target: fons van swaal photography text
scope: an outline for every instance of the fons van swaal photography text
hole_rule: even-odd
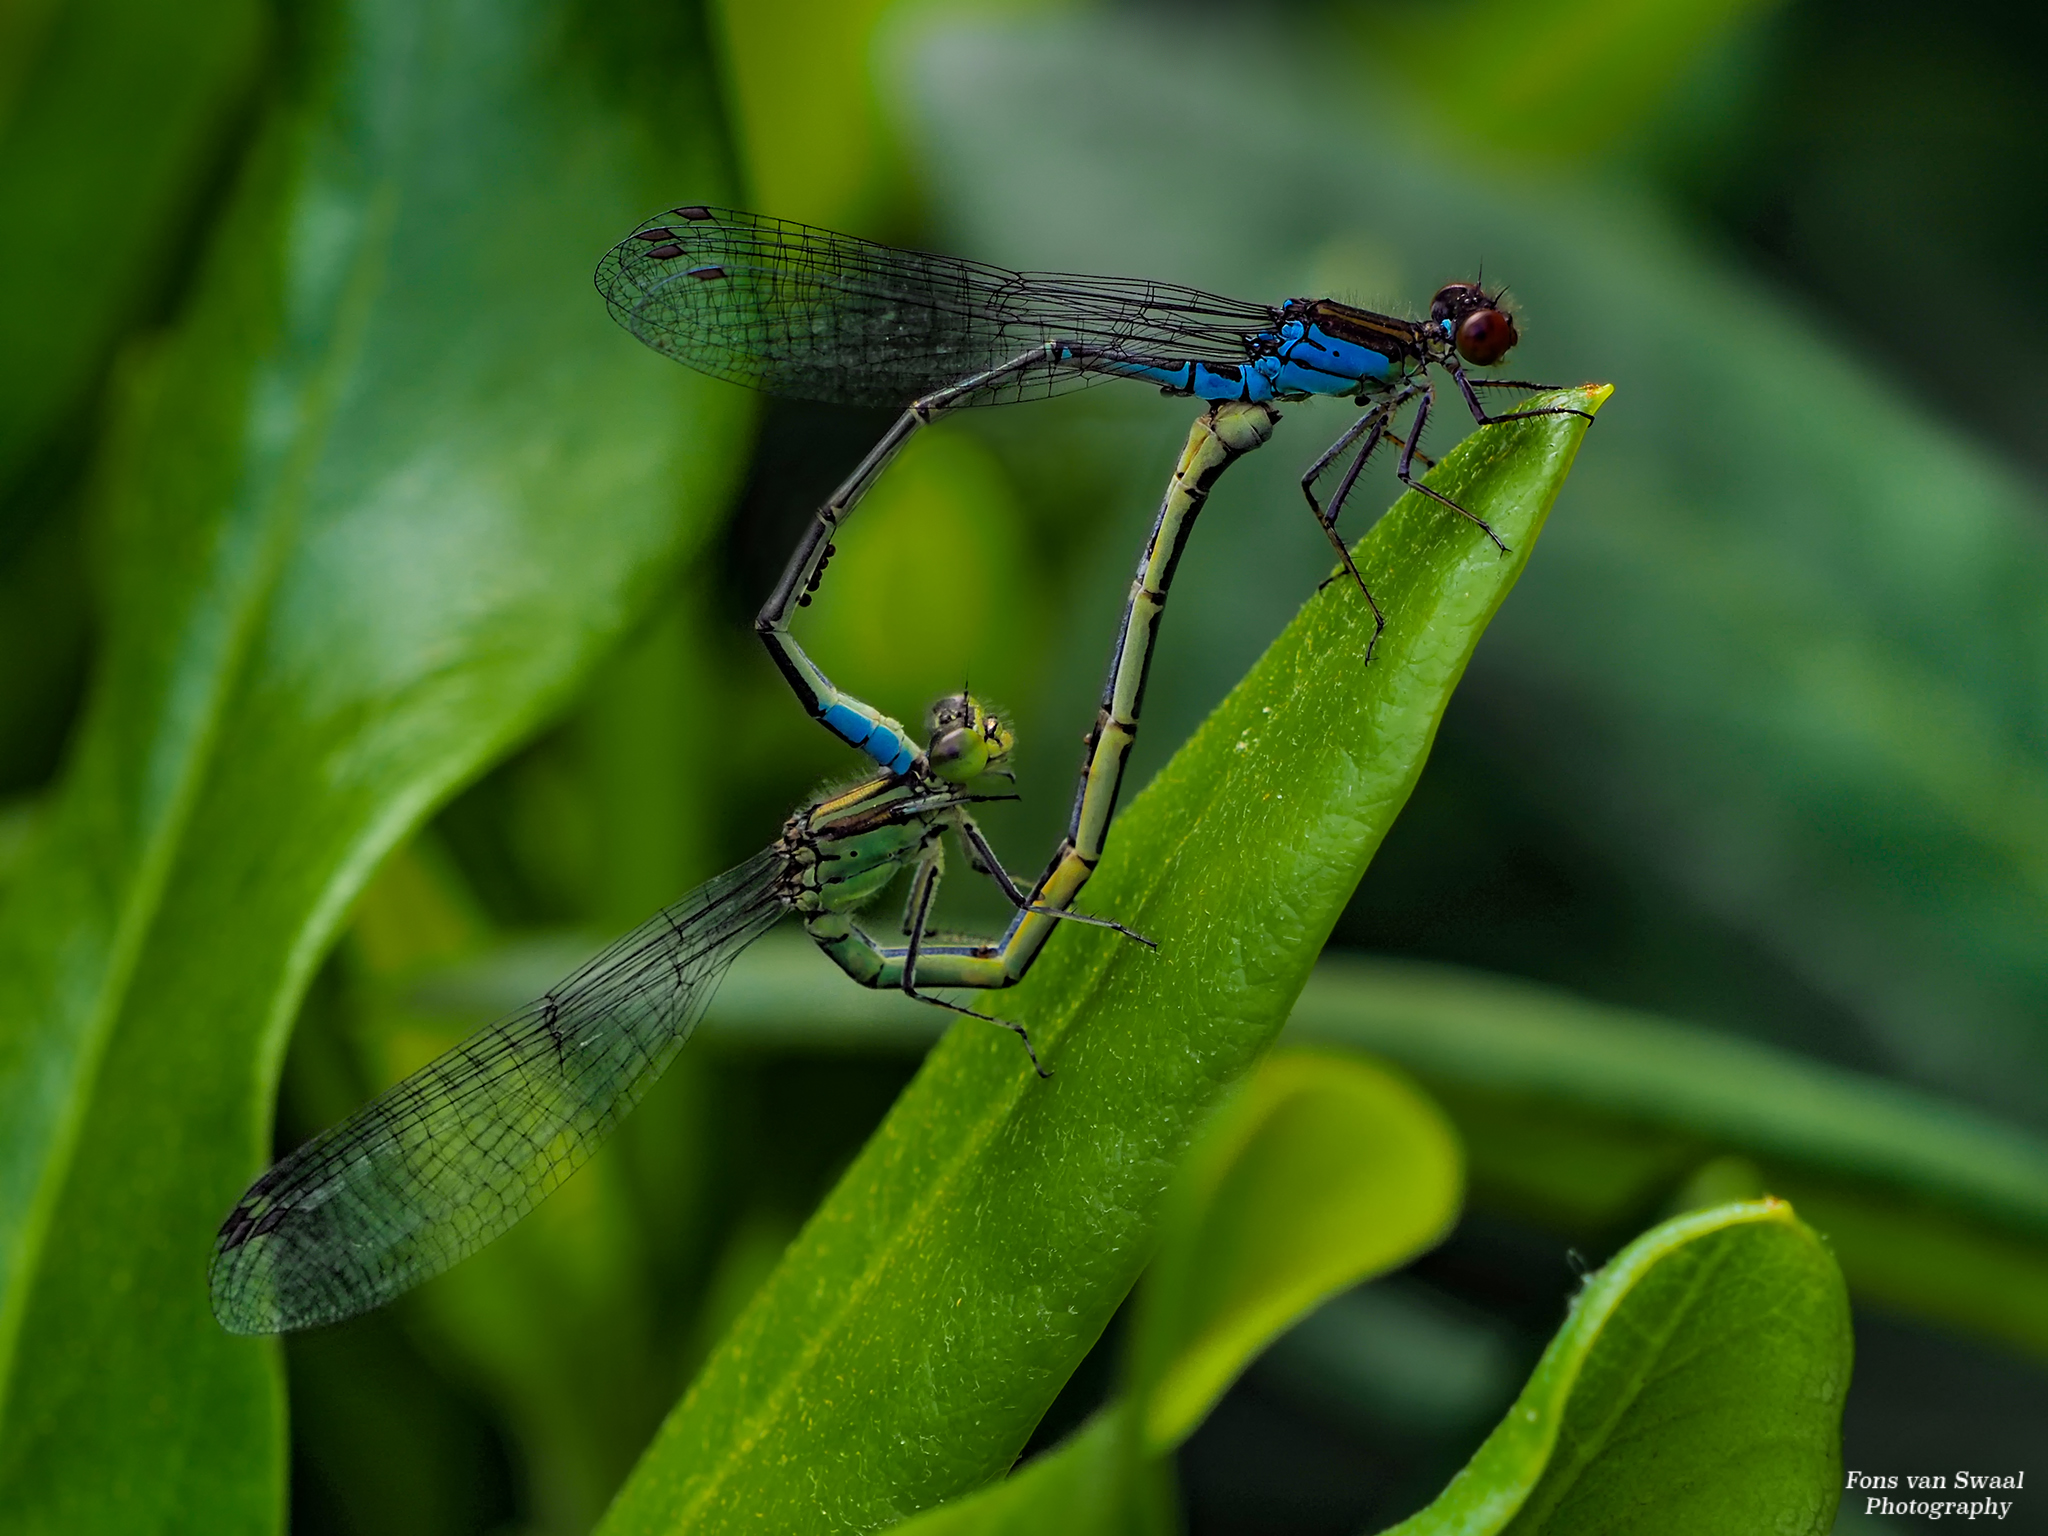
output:
[[[1873,1474],[1851,1469],[1846,1475],[1846,1490],[1898,1489],[1902,1481],[1908,1493],[1944,1490],[2023,1490],[2025,1471],[2008,1474],[1981,1474],[1959,1469],[1951,1478],[1938,1474]],[[2013,1507],[2013,1502],[1987,1499],[1962,1501],[1958,1500],[1893,1499],[1880,1493],[1866,1497],[1865,1515],[1916,1515],[1938,1520],[1944,1517],[2005,1519]]]

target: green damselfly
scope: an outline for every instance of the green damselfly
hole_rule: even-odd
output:
[[[210,1276],[215,1317],[233,1333],[271,1333],[342,1320],[378,1306],[463,1259],[508,1229],[584,1163],[682,1048],[734,957],[788,914],[798,916],[813,939],[853,980],[989,1019],[928,989],[1000,990],[1023,978],[1060,920],[1095,924],[1148,943],[1124,926],[1071,910],[1102,854],[1139,713],[1152,646],[1182,545],[1218,476],[1265,441],[1277,417],[1267,404],[1226,403],[1203,415],[1189,435],[1131,587],[1096,725],[1090,732],[1068,835],[1029,894],[1006,871],[971,814],[976,802],[1006,797],[1011,730],[964,693],[933,706],[925,745],[912,763],[826,797],[791,816],[777,842],[650,919],[526,1008],[472,1036],[286,1157],[252,1184],[219,1229]],[[974,869],[991,877],[1017,909],[1004,936],[994,941],[934,940],[931,925],[946,832],[958,837]],[[877,943],[854,915],[906,867],[912,871],[903,945]],[[1034,1068],[1046,1075],[1024,1024],[994,1019],[1020,1036]]]
[[[794,813],[774,845],[695,890],[621,939],[529,1006],[474,1035],[295,1151],[254,1183],[220,1229],[211,1277],[215,1314],[230,1331],[261,1334],[340,1320],[381,1304],[496,1238],[582,1165],[684,1045],[732,959],[788,913],[798,916],[822,949],[858,980],[877,987],[956,984],[947,954],[918,948],[940,867],[940,835],[951,829],[1016,902],[1027,900],[997,862],[971,813],[1004,775],[1012,738],[1002,721],[962,694],[933,707],[927,776],[878,775]],[[907,864],[915,867],[909,945],[879,945],[853,917]]]

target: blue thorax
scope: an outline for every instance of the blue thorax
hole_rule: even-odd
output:
[[[1094,362],[1100,370],[1151,382],[1168,392],[1214,401],[1239,400],[1255,402],[1314,395],[1351,396],[1370,383],[1386,380],[1393,369],[1393,359],[1385,353],[1333,335],[1319,324],[1288,318],[1274,331],[1253,334],[1246,339],[1247,360],[1241,364],[1221,364],[1190,360],[1171,362]]]

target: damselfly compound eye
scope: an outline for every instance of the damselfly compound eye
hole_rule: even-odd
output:
[[[979,776],[986,769],[990,755],[989,744],[970,729],[954,729],[945,732],[932,741],[928,749],[928,759],[934,772],[942,779],[954,783],[966,783]]]
[[[1455,336],[1457,352],[1468,362],[1476,366],[1486,366],[1498,362],[1517,344],[1518,334],[1511,318],[1500,310],[1489,308],[1468,313],[1458,324]]]

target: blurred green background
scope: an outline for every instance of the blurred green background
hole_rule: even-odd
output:
[[[667,203],[709,200],[1021,266],[1147,274],[1259,299],[1318,292],[1406,313],[1483,262],[1521,314],[1520,377],[1617,384],[1528,575],[1481,648],[1418,791],[1338,929],[1344,950],[1506,975],[1818,1061],[1874,1096],[1888,1079],[2039,1171],[2048,1123],[2048,553],[2033,274],[2048,231],[2048,21],[2029,7],[1756,0],[1060,6],[744,0],[443,4],[15,0],[0,31],[0,1002],[8,1391],[0,1485],[47,1496],[96,1410],[78,1339],[152,1291],[117,1239],[135,1219],[205,1233],[254,1163],[245,1103],[287,1047],[275,1145],[288,1147],[678,893],[764,844],[792,805],[853,765],[792,706],[749,630],[796,530],[889,417],[750,397],[660,362],[609,323],[587,275],[608,242]],[[892,1014],[886,1027],[785,1015],[773,1029],[710,1028],[597,1164],[491,1252],[390,1311],[289,1345],[291,1524],[302,1532],[584,1531],[714,1340],[911,1073],[930,1031]],[[1563,1146],[1571,1096],[1473,1090],[1483,1071],[1407,1061],[1475,1138],[1471,1209],[1436,1254],[1315,1314],[1243,1380],[1181,1456],[1189,1528],[1212,1533],[1373,1530],[1426,1502],[1510,1398],[1583,1272],[1664,1211],[1779,1177],[1698,1138],[1615,1183],[1612,1166],[1517,1183],[1486,1128]],[[956,419],[916,442],[868,502],[803,633],[832,674],[906,720],[966,676],[1020,724],[1023,802],[989,818],[998,847],[1027,871],[1058,836],[1127,569],[1189,416],[1186,404],[1121,387]],[[1848,1466],[2011,1469],[2048,1441],[2048,1188],[2008,1198],[1991,1239],[1930,1250],[1942,1281],[1848,1264],[1859,1307]],[[1347,417],[1313,402],[1221,491],[1185,563],[1152,683],[1134,783],[1164,761],[1325,574],[1329,556],[1292,482]],[[1049,1444],[1106,1389],[1113,1333],[1040,1432]],[[193,1419],[198,1362],[150,1413]],[[222,1403],[262,1398],[262,1380],[204,1378]],[[189,1276],[188,1238],[165,1236],[150,1263]],[[2020,1502],[2006,1528],[2048,1532],[2048,1504]],[[962,889],[959,923],[1001,917]]]

